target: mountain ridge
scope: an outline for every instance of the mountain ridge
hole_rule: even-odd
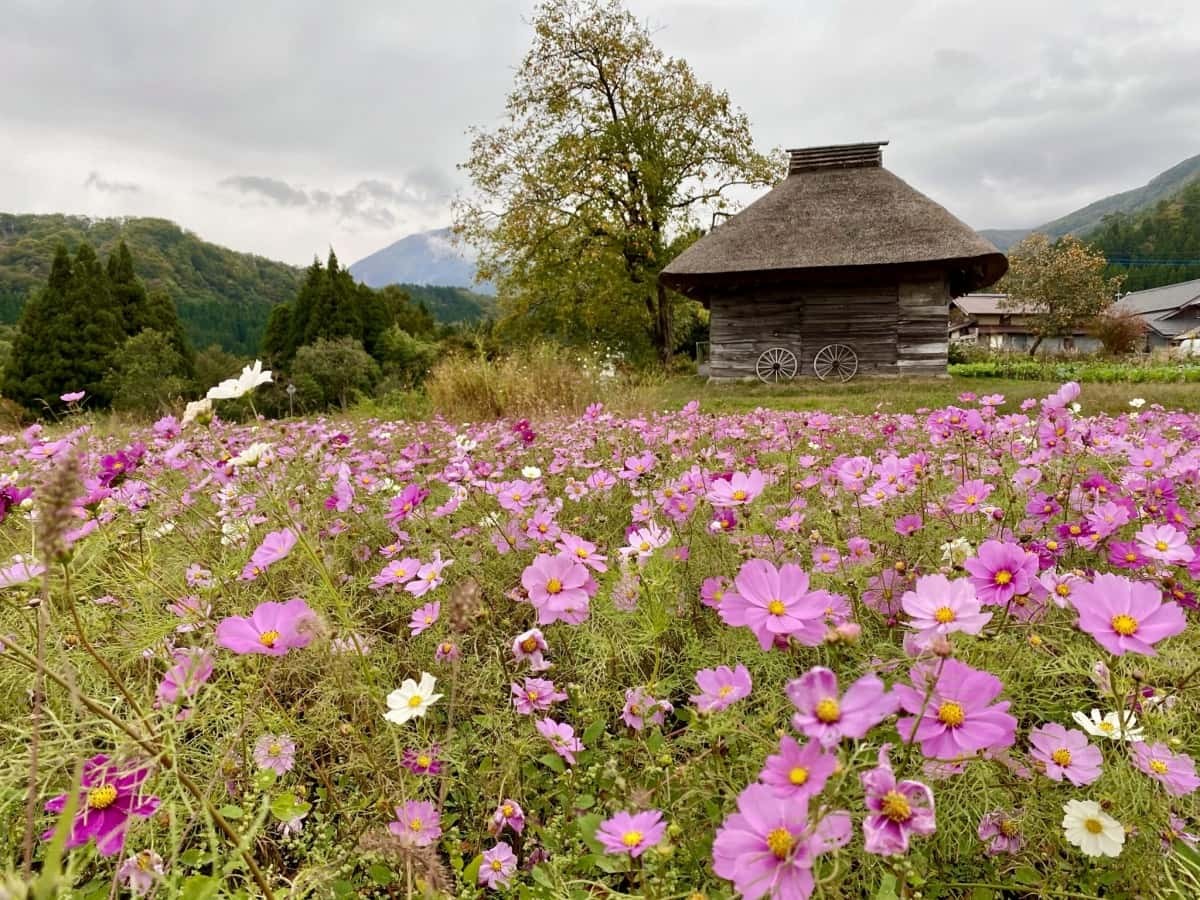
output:
[[[495,289],[488,283],[477,284],[475,280],[476,270],[473,256],[456,242],[451,228],[441,228],[408,235],[374,252],[350,265],[349,270],[354,277],[370,287],[377,288],[394,283],[409,283],[436,286],[467,288],[478,294],[494,295]]]

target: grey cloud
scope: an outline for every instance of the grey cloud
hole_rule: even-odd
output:
[[[106,179],[94,170],[89,173],[87,178],[83,183],[83,187],[106,193],[121,194],[141,193],[142,187],[136,183]]]
[[[404,210],[422,210],[446,204],[450,196],[445,183],[427,173],[397,185],[380,179],[364,179],[347,190],[336,192],[323,189],[307,189],[270,176],[238,175],[222,179],[219,186],[261,202],[284,208],[302,208],[314,213],[335,215],[339,220],[381,229],[393,228],[402,219]]]

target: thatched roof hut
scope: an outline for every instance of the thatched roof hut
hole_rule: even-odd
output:
[[[994,283],[1008,268],[1004,255],[949,212],[882,167],[882,142],[792,150],[788,177],[767,194],[693,244],[661,272],[666,286],[703,302],[711,311],[711,374],[715,378],[753,377],[758,356],[771,347],[785,347],[797,357],[799,370],[807,373],[820,347],[841,342],[856,351],[860,370],[884,374],[902,372],[945,373],[948,299]]]

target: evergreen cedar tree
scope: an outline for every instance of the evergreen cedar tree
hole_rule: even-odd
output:
[[[183,361],[182,377],[191,376],[194,356],[184,336],[173,302],[163,294],[149,295],[135,273],[133,258],[123,240],[110,256],[107,266],[102,265],[90,243],[81,243],[72,261],[64,243],[57,247],[47,283],[30,298],[21,315],[3,385],[4,396],[35,412],[59,405],[59,395],[73,390],[87,390],[93,405],[107,405],[111,399],[104,381],[113,354],[126,340],[148,328],[164,333]]]
[[[433,318],[423,306],[412,306],[406,293],[398,289],[386,288],[376,291],[355,281],[348,271],[340,267],[336,254],[331,251],[326,266],[316,259],[308,268],[295,300],[274,306],[268,320],[261,347],[263,359],[272,365],[288,368],[301,348],[314,345],[321,340],[335,341],[342,338],[357,340],[371,357],[379,359],[383,334],[394,325],[413,335],[433,333],[435,326]]]
[[[1123,290],[1136,291],[1200,278],[1200,178],[1178,194],[1162,201],[1154,208],[1134,216],[1115,214],[1106,217],[1098,229],[1088,234],[1089,241],[1101,250],[1110,261],[1106,272],[1109,276],[1124,274]]]

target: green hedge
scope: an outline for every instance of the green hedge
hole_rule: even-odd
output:
[[[951,375],[968,378],[996,378],[1058,382],[1071,381],[1099,383],[1147,383],[1200,382],[1200,362],[1143,364],[1101,361],[1043,361],[1028,359],[1013,359],[951,364],[948,369]]]

